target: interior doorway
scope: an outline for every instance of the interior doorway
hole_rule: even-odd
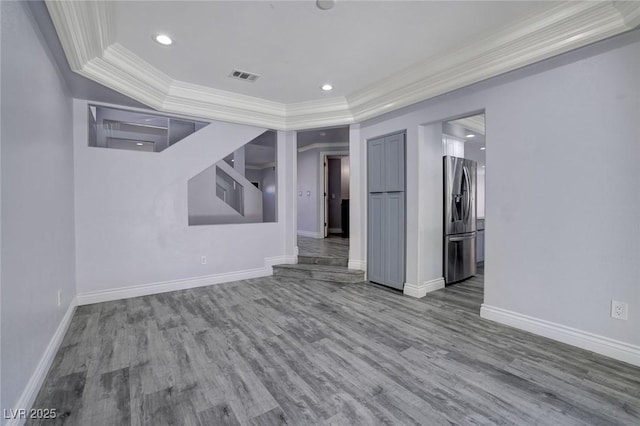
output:
[[[335,128],[308,130],[297,132],[297,236],[321,239],[334,235],[348,235],[349,169],[349,126]]]
[[[342,155],[329,154],[323,156],[322,160],[323,164],[323,186],[322,191],[323,197],[323,201],[321,221],[323,229],[323,236],[326,238],[330,236],[340,236],[344,238],[348,238],[349,232],[349,155]]]
[[[482,292],[484,288],[485,245],[485,194],[486,154],[487,144],[485,122],[485,115],[483,113],[442,122],[442,137],[444,165],[444,200],[443,270],[446,285],[454,285],[460,283],[478,287]],[[465,178],[459,180],[458,174]]]
[[[348,260],[349,238],[349,186],[350,182],[349,163],[349,126],[342,127],[297,131],[297,243],[299,258],[316,259],[321,256],[324,264],[338,265],[346,267]]]

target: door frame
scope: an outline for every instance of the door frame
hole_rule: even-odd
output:
[[[328,164],[327,157],[349,157],[349,151],[321,151],[319,154],[319,172],[318,176],[319,188],[318,194],[319,216],[319,232],[320,238],[326,238],[328,234]]]

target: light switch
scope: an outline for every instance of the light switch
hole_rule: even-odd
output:
[[[312,195],[311,194],[311,191],[307,191],[306,194],[308,196]]]

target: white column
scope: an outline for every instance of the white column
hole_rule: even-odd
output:
[[[406,128],[406,165],[405,169],[406,175],[405,197],[406,201],[406,250],[405,291],[406,294],[414,295],[410,289],[420,285],[418,269],[420,265],[419,242],[420,218],[419,214],[422,209],[422,203],[420,191],[423,185],[421,178],[423,164],[421,157],[423,150],[419,140],[417,128]]]
[[[296,195],[297,165],[296,132],[292,131],[287,132],[283,131],[277,131],[277,167],[278,197],[278,204],[277,219],[279,223],[284,225],[284,251],[290,262],[294,264],[297,259],[297,199]]]
[[[349,269],[353,269],[366,271],[366,237],[367,233],[366,208],[367,199],[366,188],[366,141],[361,140],[361,133],[359,124],[350,125],[349,148],[350,188],[350,210],[349,219],[350,223],[349,248],[349,260],[348,265]]]
[[[443,207],[442,202],[443,194],[442,133],[441,122],[426,126],[420,126],[417,130],[417,134],[408,132],[407,138],[407,266],[404,293],[414,297],[423,297],[428,293],[444,287],[442,266],[443,252]]]

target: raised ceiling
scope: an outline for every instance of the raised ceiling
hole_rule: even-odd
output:
[[[461,1],[455,2],[343,1],[327,12],[317,9],[313,1],[145,2],[111,2],[47,1],[48,8],[72,70],[151,107],[163,111],[285,130],[324,127],[355,123],[427,99],[634,28],[640,23],[640,2],[537,2],[515,1],[507,2]],[[256,82],[250,83],[227,78],[234,67],[261,75]],[[176,42],[170,47],[159,46],[151,38],[156,33],[168,33]],[[336,89],[323,93],[319,87],[327,81]]]
[[[546,5],[539,2],[402,2],[388,1],[366,2],[342,1],[329,11],[318,10],[314,1],[175,2],[156,2],[150,7],[148,2],[123,2],[116,5],[115,14],[116,41],[147,62],[174,79],[287,104],[347,95],[375,82],[405,69],[419,60],[445,51],[480,33],[523,16]],[[234,68],[260,74],[258,81],[249,82],[228,78]],[[174,41],[170,47],[164,47],[153,41],[152,35],[160,33],[170,34]],[[330,92],[324,92],[320,88],[327,81],[335,88]]]

